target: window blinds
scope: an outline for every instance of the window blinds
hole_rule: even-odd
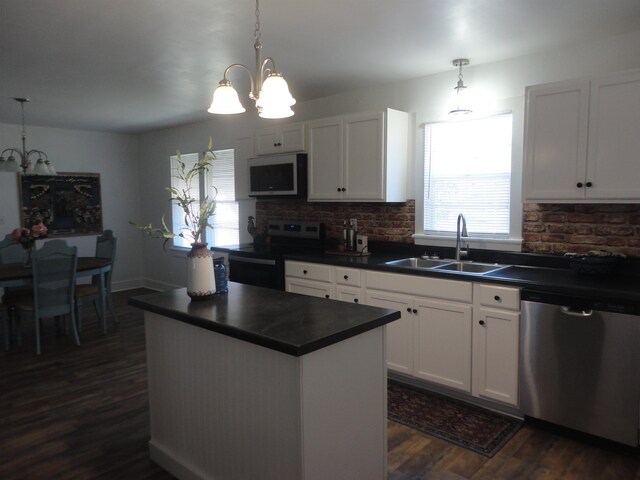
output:
[[[457,215],[462,212],[467,221],[467,228],[470,236],[483,237],[508,238],[510,221],[511,149],[512,127],[512,115],[508,114],[472,120],[426,125],[425,130],[424,199],[424,233],[434,235],[448,235],[456,232]]]

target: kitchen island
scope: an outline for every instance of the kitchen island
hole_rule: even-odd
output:
[[[184,289],[150,294],[131,298],[130,304],[144,309],[148,367],[151,434],[149,445],[152,459],[180,479],[208,479],[245,480],[251,478],[286,480],[386,479],[386,384],[385,325],[401,317],[398,311],[320,299],[230,282],[229,293],[204,302],[191,302]]]

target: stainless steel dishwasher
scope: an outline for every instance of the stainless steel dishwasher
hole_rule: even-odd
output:
[[[610,303],[581,298],[524,290],[521,295],[520,366],[520,407],[525,415],[543,420],[633,446],[639,444],[640,412],[640,315],[640,307],[631,303]]]

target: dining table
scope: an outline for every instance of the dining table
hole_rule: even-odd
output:
[[[112,269],[112,260],[108,258],[98,257],[78,257],[77,262],[76,277],[95,276],[99,279],[99,283],[98,287],[99,291],[98,299],[102,331],[105,335],[107,332],[106,307],[106,295],[105,274]],[[8,263],[4,264],[0,264],[0,288],[23,286],[30,286],[33,282],[33,270],[31,266],[27,266],[22,263]]]

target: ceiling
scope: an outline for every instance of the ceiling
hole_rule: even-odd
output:
[[[254,70],[255,0],[0,0],[0,123],[20,123],[20,108],[12,97],[27,97],[32,100],[26,107],[27,124],[68,128],[134,133],[207,119],[211,94],[229,63],[242,63]],[[272,56],[299,102],[367,86],[453,70],[451,62],[453,58],[468,57],[472,66],[542,51],[564,45],[640,30],[640,0],[265,0],[260,4],[263,56]],[[248,76],[237,69],[230,76],[250,114]]]

